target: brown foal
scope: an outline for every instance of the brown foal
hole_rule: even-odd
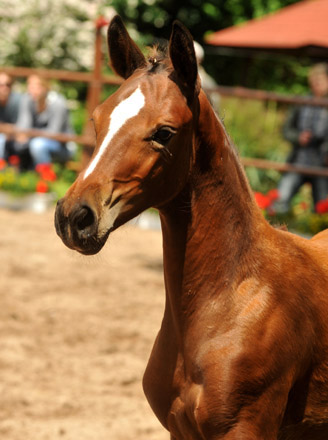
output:
[[[55,222],[58,234],[67,246],[86,255],[99,252],[112,231],[150,207],[158,208],[160,214],[163,237],[166,304],[162,324],[154,345],[144,377],[144,390],[153,411],[174,440],[247,440],[328,439],[328,232],[321,232],[310,241],[270,226],[258,209],[236,152],[200,86],[192,37],[180,22],[174,22],[167,55],[155,53],[147,60],[130,38],[120,18],[116,16],[110,24],[108,34],[109,53],[113,67],[125,80],[121,87],[96,109],[93,116],[96,134],[96,148],[92,160],[57,206]]]

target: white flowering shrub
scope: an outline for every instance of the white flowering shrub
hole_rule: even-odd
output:
[[[77,71],[89,70],[93,67],[95,28],[95,20],[101,14],[110,19],[114,12],[111,7],[101,8],[101,1],[91,0],[14,0],[0,0],[0,65],[38,67],[70,70]]]

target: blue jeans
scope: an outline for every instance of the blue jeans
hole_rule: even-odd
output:
[[[64,162],[68,160],[70,155],[67,149],[63,145],[63,144],[55,140],[41,137],[34,137],[29,142],[29,150],[34,166],[38,164],[45,163],[51,163],[53,160],[61,162]]]
[[[5,150],[6,140],[7,138],[5,134],[1,133],[0,134],[0,158],[3,159],[5,158]]]
[[[306,182],[310,182],[312,186],[312,194],[314,205],[319,201],[327,198],[328,192],[328,179],[325,177],[317,177],[307,178],[302,175],[298,173],[293,173],[289,172],[284,174],[280,182],[278,187],[279,195],[279,200],[275,204],[274,208],[277,213],[287,213],[290,208],[290,202],[293,197],[298,191],[302,185]]]

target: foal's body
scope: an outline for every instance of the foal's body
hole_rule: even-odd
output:
[[[203,92],[198,90],[194,73],[195,63],[191,39],[183,28],[177,26],[171,35],[170,54],[174,69],[166,64],[150,67],[128,37],[120,21],[116,19],[110,28],[110,52],[114,68],[127,80],[117,92],[97,109],[95,116],[98,149],[89,168],[81,174],[63,201],[59,203],[56,216],[57,231],[68,246],[86,254],[99,252],[110,232],[149,206],[158,207],[162,221],[166,302],[163,321],[144,376],[144,390],[152,408],[161,422],[170,432],[172,440],[265,440],[284,439],[323,440],[328,438],[328,253],[328,232],[323,232],[309,241],[270,227],[257,207],[236,153]],[[107,148],[105,140],[113,138],[103,129],[119,104],[132,95],[137,108],[118,130]]]
[[[163,236],[166,301],[164,319],[144,377],[145,393],[156,415],[176,439],[276,439],[279,427],[285,417],[285,424],[299,425],[288,429],[298,433],[309,426],[308,439],[328,438],[328,356],[328,294],[328,264],[327,259],[328,231],[309,241],[271,227],[255,207],[245,178],[232,148],[228,143],[222,125],[216,120],[216,138],[206,135],[207,118],[204,114],[204,130],[200,122],[199,135],[203,143],[198,147],[213,154],[215,167],[202,172],[196,161],[191,178],[191,190],[186,191],[161,212]],[[209,105],[205,97],[201,97],[201,118]],[[319,437],[315,437],[312,424],[321,426]],[[185,206],[192,206],[189,213]]]

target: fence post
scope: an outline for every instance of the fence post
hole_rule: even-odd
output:
[[[91,119],[93,111],[99,104],[101,100],[101,94],[103,81],[102,80],[102,64],[103,60],[102,45],[102,38],[101,31],[104,26],[108,25],[108,21],[102,17],[98,17],[95,23],[96,33],[95,37],[94,66],[91,80],[89,84],[87,95],[87,120],[84,128],[83,133],[86,136],[95,138],[94,127]],[[84,145],[82,155],[82,169],[86,166],[90,159],[94,148],[89,145]]]

